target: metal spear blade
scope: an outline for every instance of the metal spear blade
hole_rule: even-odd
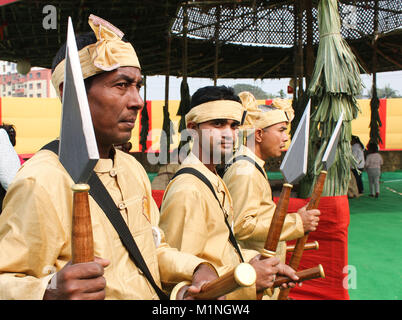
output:
[[[308,139],[309,135],[310,111],[310,101],[309,101],[300,121],[292,140],[291,144],[284,158],[280,167],[280,170],[282,173],[286,182],[293,184],[302,178],[307,172]]]
[[[71,18],[69,16],[66,48],[65,67],[65,71],[63,87],[63,98],[61,130],[60,135],[59,160],[71,176],[75,183],[83,183],[87,182],[94,167],[99,159],[99,155],[93,126],[79,59]]]
[[[326,171],[330,168],[334,161],[341,130],[340,131],[343,121],[343,116],[344,112],[342,111],[335,128],[333,133],[331,137],[322,159],[323,166]]]

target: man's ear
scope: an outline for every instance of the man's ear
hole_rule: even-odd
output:
[[[188,133],[194,141],[198,136],[198,132],[196,131],[199,127],[198,124],[192,121],[191,121],[187,123],[186,128]]]
[[[255,141],[259,143],[263,142],[262,141],[262,139],[263,129],[257,128],[259,129],[255,129],[254,136],[255,134]]]
[[[192,121],[188,122],[186,126],[188,128],[186,129],[190,129],[194,130],[197,129],[198,126],[197,123],[196,123]]]

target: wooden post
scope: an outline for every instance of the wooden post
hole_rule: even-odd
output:
[[[298,53],[298,78],[299,82],[298,83],[299,87],[298,92],[298,100],[302,98],[303,90],[303,78],[304,74],[303,51],[303,30],[302,26],[303,12],[303,2],[297,2],[296,0],[295,4],[298,3],[297,6],[298,6],[297,17],[298,39],[298,49],[297,47]]]
[[[372,45],[373,49],[372,66],[372,71],[373,77],[372,86],[373,94],[376,93],[376,81],[377,61],[377,50],[378,22],[378,1],[379,0],[375,1],[374,16],[374,26],[373,41]]]
[[[312,74],[314,66],[314,62],[313,41],[313,25],[312,4],[312,0],[306,0],[305,3],[307,22],[307,33],[306,56],[306,68],[305,72],[306,78],[306,88],[308,88]]]
[[[297,47],[297,33],[298,27],[297,29],[298,13],[297,15],[298,8],[298,4],[297,0],[294,4],[293,8],[294,20],[294,36],[293,57],[293,99],[292,103],[294,108],[296,104],[297,98],[297,92],[298,88],[297,81],[297,66],[298,62]]]
[[[183,57],[182,66],[183,82],[187,82],[188,62],[188,41],[187,37],[188,29],[188,8],[187,3],[184,3],[183,6]]]
[[[216,7],[216,20],[214,36],[215,44],[215,55],[214,74],[214,86],[217,86],[218,70],[219,57],[220,49],[219,37],[220,23],[221,11],[221,7],[220,5]]]
[[[165,84],[165,107],[169,108],[168,107],[169,103],[169,83],[170,69],[171,41],[171,34],[169,29],[168,31],[167,39],[166,58],[166,65]]]
[[[377,48],[378,26],[378,1],[379,0],[375,1],[374,14],[374,28],[372,45],[373,49],[372,64],[372,73],[373,77],[372,84],[372,97],[370,103],[371,114],[370,125],[370,138],[369,142],[378,144],[382,143],[382,141],[379,128],[382,126],[381,120],[379,114],[379,105],[380,103],[377,94],[376,72],[377,70],[377,52],[378,52]]]

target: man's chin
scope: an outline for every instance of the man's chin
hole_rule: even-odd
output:
[[[222,147],[221,150],[221,157],[224,161],[226,158],[226,160],[230,159],[233,155],[233,146],[229,146],[231,147]]]
[[[127,134],[122,136],[118,139],[116,139],[116,143],[115,141],[114,145],[119,145],[129,142],[129,141],[131,138],[131,131],[130,134]]]

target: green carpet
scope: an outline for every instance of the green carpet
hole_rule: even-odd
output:
[[[349,277],[355,275],[355,279],[349,278],[349,291],[350,299],[355,300],[402,300],[402,268],[401,264],[402,252],[401,248],[402,214],[402,171],[395,172],[384,172],[381,177],[380,190],[380,197],[376,199],[368,196],[369,190],[367,172],[363,172],[363,181],[365,194],[359,198],[349,199],[350,209],[350,218],[348,252],[348,262],[354,272],[349,272]]]

